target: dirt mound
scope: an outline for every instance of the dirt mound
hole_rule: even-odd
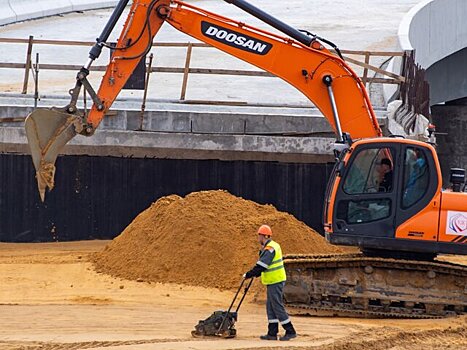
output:
[[[178,283],[224,289],[229,289],[237,287],[243,273],[253,266],[257,260],[259,247],[256,239],[256,230],[262,224],[268,224],[273,228],[274,239],[281,244],[284,254],[323,253],[340,252],[339,248],[330,245],[316,232],[289,214],[277,211],[272,205],[262,205],[232,195],[225,191],[218,190],[191,193],[184,198],[174,195],[161,198],[136,217],[131,224],[102,251],[94,256],[93,261],[97,271],[127,279],[137,280]]]

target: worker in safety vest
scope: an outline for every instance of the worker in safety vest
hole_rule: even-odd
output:
[[[286,279],[286,274],[283,262],[282,253],[280,245],[271,239],[272,231],[268,225],[262,225],[258,230],[258,241],[261,245],[261,249],[259,259],[256,264],[251,270],[244,274],[243,278],[252,278],[261,276],[261,282],[267,286],[267,300],[266,307],[268,319],[268,333],[259,337],[264,340],[278,340],[279,322],[286,331],[285,335],[279,338],[282,341],[287,341],[298,336],[286,311],[283,302],[283,290]]]

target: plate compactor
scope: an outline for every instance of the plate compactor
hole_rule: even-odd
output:
[[[248,283],[244,283],[247,279],[243,279],[227,311],[216,311],[205,320],[200,320],[191,333],[193,337],[215,336],[225,338],[232,338],[236,336],[235,324],[237,321],[239,309],[246,295],[252,284],[253,279],[249,279]],[[244,285],[245,284],[245,286],[243,294],[235,310],[236,311],[231,311],[240,292]]]

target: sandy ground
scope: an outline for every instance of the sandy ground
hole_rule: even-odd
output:
[[[264,306],[253,302],[251,295],[242,307],[237,325],[238,337],[234,339],[192,339],[190,332],[199,319],[204,319],[216,310],[227,308],[233,296],[233,292],[178,285],[127,281],[96,273],[89,261],[89,255],[102,249],[109,241],[90,241],[86,242],[31,244],[0,244],[0,349],[71,349],[145,350],[150,349],[256,349],[285,348],[283,342],[261,342],[257,337],[264,332],[266,325]],[[437,348],[454,349],[467,349],[467,317],[432,320],[371,320],[343,318],[295,317],[293,319],[300,336],[286,345],[295,349],[433,349]],[[466,262],[466,258],[457,258],[458,262]]]

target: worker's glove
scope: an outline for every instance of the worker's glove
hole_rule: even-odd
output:
[[[244,275],[243,273],[243,278],[245,279],[249,279],[254,277],[251,271],[246,272]]]

